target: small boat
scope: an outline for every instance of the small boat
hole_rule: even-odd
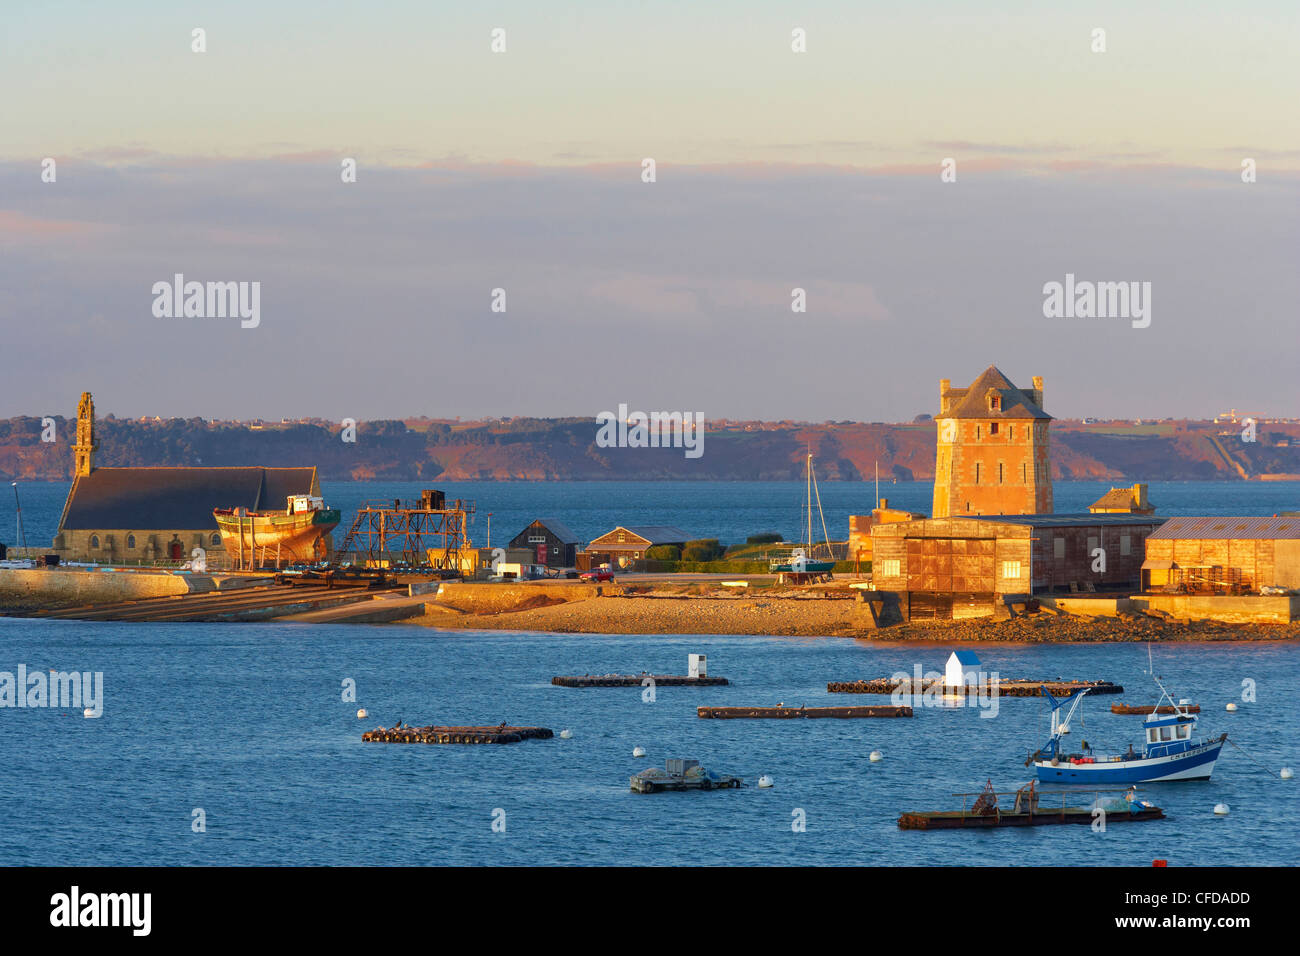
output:
[[[322,498],[310,495],[288,496],[285,511],[249,511],[243,508],[215,509],[213,513],[227,556],[236,567],[258,567],[263,565],[323,560],[327,555],[324,539],[338,524],[341,516],[338,509],[327,508]]]
[[[718,774],[702,767],[697,760],[677,758],[666,759],[664,770],[653,766],[628,778],[632,792],[645,793],[668,791],[729,789],[744,786],[741,778]]]
[[[1138,715],[1148,715],[1154,713],[1163,714],[1174,714],[1179,712],[1179,706],[1185,713],[1199,713],[1201,709],[1199,705],[1193,705],[1182,702],[1178,705],[1165,705],[1157,707],[1156,705],[1129,705],[1122,703],[1112,704],[1110,709],[1113,714]]]
[[[1087,791],[1038,791],[1033,780],[1015,792],[996,792],[990,781],[980,793],[952,794],[964,798],[961,811],[906,812],[898,820],[898,828],[913,830],[1014,827],[1066,824],[1092,824],[1101,817],[1107,823],[1144,821],[1164,818],[1163,810],[1146,800],[1138,798],[1136,788]],[[1013,797],[1010,807],[999,803],[998,797]],[[1079,803],[1080,796],[1094,796],[1088,803]]]
[[[774,560],[769,563],[769,570],[774,573],[801,575],[819,575],[828,574],[833,570],[835,562],[831,550],[813,467],[813,456],[809,452],[806,462],[807,499],[806,504],[806,545],[793,550],[789,558]],[[818,559],[813,541],[812,507],[815,499],[823,530],[824,541],[819,545],[827,551],[827,559]]]
[[[1130,745],[1127,754],[1098,755],[1083,742],[1079,753],[1067,753],[1062,747],[1062,739],[1079,704],[1090,689],[1085,688],[1058,700],[1043,688],[1051,706],[1051,726],[1049,741],[1026,760],[1026,766],[1034,765],[1039,781],[1076,784],[1142,783],[1209,779],[1228,734],[1197,740],[1195,734],[1197,720],[1186,703],[1176,703],[1157,679],[1162,695],[1144,722],[1145,740],[1138,751]],[[1166,699],[1174,713],[1167,715],[1158,712]],[[1068,709],[1063,720],[1060,712],[1068,705]]]

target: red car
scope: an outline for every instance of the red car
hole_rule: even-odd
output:
[[[611,570],[605,569],[599,569],[582,573],[579,578],[584,581],[604,582],[608,582],[612,583],[614,580],[614,576]]]

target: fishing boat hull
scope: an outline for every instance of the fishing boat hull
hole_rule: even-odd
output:
[[[341,515],[338,509],[323,509],[292,514],[276,512],[238,512],[225,509],[216,509],[214,515],[226,554],[249,556],[254,565],[276,560],[282,563],[300,561],[316,561],[327,557],[328,548],[325,539],[339,523]]]
[[[1038,779],[1044,782],[1075,784],[1102,785],[1201,780],[1210,778],[1226,737],[1195,746],[1175,755],[1133,758],[1111,757],[1089,763],[1061,760],[1054,765],[1051,761],[1043,760],[1033,761]]]
[[[833,570],[835,561],[806,561],[799,565],[787,562],[770,566],[770,572],[795,573],[806,573],[813,574],[828,573]]]

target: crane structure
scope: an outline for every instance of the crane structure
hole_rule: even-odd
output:
[[[473,548],[468,533],[468,524],[475,511],[474,503],[455,499],[448,508],[443,491],[429,489],[422,491],[420,501],[368,501],[362,504],[342,544],[335,552],[335,561],[374,567],[391,567],[396,564],[431,567],[436,570],[461,571],[463,554]]]

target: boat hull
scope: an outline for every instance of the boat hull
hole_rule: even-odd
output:
[[[214,515],[226,554],[232,558],[242,554],[247,562],[257,565],[277,562],[314,561],[326,558],[328,549],[324,539],[338,525],[341,515],[337,509],[324,509],[294,514],[266,513],[239,514],[218,510]]]
[[[1042,782],[1099,785],[1204,780],[1209,780],[1224,742],[1220,739],[1194,747],[1183,753],[1171,756],[1117,760],[1078,764],[1062,761],[1054,767],[1050,761],[1034,761],[1037,778]]]
[[[831,561],[806,561],[801,568],[795,568],[792,563],[787,563],[771,565],[769,570],[773,572],[796,573],[827,573],[833,570],[835,562]]]

